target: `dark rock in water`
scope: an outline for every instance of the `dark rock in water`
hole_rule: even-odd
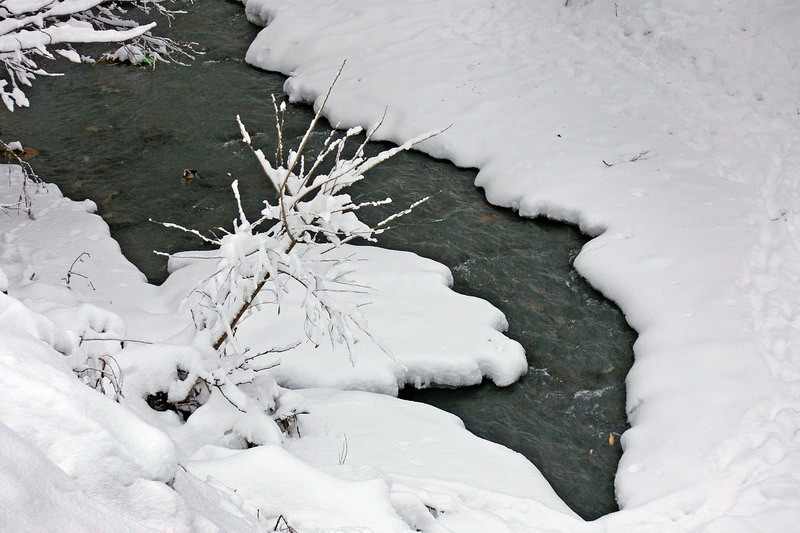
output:
[[[122,193],[117,190],[116,190],[102,194],[97,197],[96,202],[99,211],[107,211],[112,201]]]
[[[140,223],[140,222],[132,218],[117,216],[113,213],[108,213],[102,216],[104,220],[111,230],[115,231],[117,230],[129,228],[135,226]]]

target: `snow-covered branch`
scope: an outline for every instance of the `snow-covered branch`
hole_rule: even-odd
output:
[[[251,222],[244,213],[237,180],[231,184],[239,213],[231,231],[222,230],[223,236],[205,236],[196,230],[171,224],[164,225],[188,232],[220,248],[211,258],[217,262],[212,274],[199,283],[188,299],[196,328],[213,350],[202,365],[194,365],[195,371],[183,381],[181,391],[169,393],[172,398],[183,398],[192,391],[202,391],[196,384],[201,382],[218,389],[237,409],[249,411],[238,385],[252,380],[269,362],[247,355],[248,347],[239,345],[236,335],[237,326],[261,304],[274,303],[279,308],[290,284],[299,285],[304,295],[301,303],[305,316],[303,340],[319,346],[323,341],[345,345],[352,357],[356,329],[368,334],[366,321],[357,306],[340,298],[340,293],[364,291],[348,278],[348,260],[333,260],[327,252],[357,237],[373,242],[389,222],[409,212],[418,202],[373,227],[360,220],[357,213],[362,208],[390,203],[391,199],[356,203],[342,190],[363,179],[366,171],[396,154],[440,133],[435,130],[371,157],[365,155],[365,146],[375,130],[368,133],[353,155],[345,155],[345,144],[361,133],[360,127],[329,135],[316,155],[306,160],[306,151],[315,126],[324,111],[323,102],[296,150],[283,146],[283,125],[286,107],[273,99],[276,116],[278,146],[274,165],[255,145],[244,124],[237,118],[243,142],[250,148],[276,195],[276,200],[265,200],[259,219]],[[259,375],[261,387],[269,381]]]
[[[90,57],[79,54],[72,45],[82,43],[127,43],[112,53],[104,55],[104,59],[134,63],[179,62],[183,58],[192,58],[192,43],[178,43],[168,38],[154,36],[150,33],[156,23],[140,24],[124,17],[130,7],[147,13],[156,12],[170,19],[182,11],[169,10],[161,0],[130,0],[121,2],[108,0],[0,0],[0,97],[9,110],[30,105],[23,88],[31,86],[37,75],[54,75],[41,68],[38,63],[43,58],[53,60],[57,54],[75,63],[95,61]]]
[[[384,231],[383,223],[372,228],[358,218],[357,211],[364,207],[391,203],[391,199],[356,204],[343,190],[363,179],[365,172],[398,153],[439,134],[442,130],[427,133],[372,157],[366,157],[364,147],[375,131],[371,131],[351,157],[343,156],[347,141],[363,132],[360,128],[352,128],[337,138],[334,132],[328,137],[319,152],[307,164],[304,152],[313,131],[324,110],[326,96],[296,151],[284,148],[282,130],[285,104],[278,105],[274,98],[278,144],[275,167],[268,161],[262,150],[255,148],[244,124],[237,118],[242,138],[254,154],[269,182],[277,194],[277,202],[264,201],[265,206],[259,219],[252,223],[247,220],[239,204],[239,221],[235,226],[233,234],[226,235],[218,243],[223,251],[227,248],[239,254],[231,263],[230,272],[242,271],[225,277],[227,284],[238,277],[249,281],[249,292],[236,296],[235,313],[225,319],[234,329],[270,277],[276,283],[278,273],[300,283],[307,289],[308,297],[304,303],[307,320],[306,334],[309,340],[318,344],[321,335],[350,346],[352,341],[351,324],[361,328],[363,324],[357,309],[344,309],[331,295],[341,288],[332,288],[328,273],[336,271],[332,265],[321,259],[326,250],[358,238],[374,241],[376,235]],[[229,337],[227,329],[218,334],[215,348],[220,348]],[[271,220],[272,226],[262,234],[256,235],[256,229]],[[394,215],[392,220],[410,212],[413,206]],[[226,301],[235,291],[226,285]],[[234,194],[239,202],[238,185],[234,181]],[[324,162],[329,162],[330,170],[321,172]],[[241,244],[249,239],[257,239],[248,245]],[[259,247],[270,252],[258,254]],[[255,269],[248,265],[253,261],[258,265]],[[280,288],[275,288],[273,294],[281,294]],[[226,258],[234,257],[222,252]]]
[[[22,178],[18,200],[12,205],[0,204],[0,211],[5,210],[21,210],[25,212],[32,221],[34,218],[32,206],[31,188],[41,186],[42,182],[33,170],[31,166],[26,160],[26,150],[31,151],[30,149],[26,149],[18,142],[7,143],[0,139],[0,154],[5,162],[9,164],[8,173],[12,172],[12,166],[18,166],[22,174]]]

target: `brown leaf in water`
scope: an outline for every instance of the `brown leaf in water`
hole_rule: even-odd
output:
[[[614,433],[609,433],[608,444],[610,446],[614,446],[615,442],[615,438],[613,434]]]
[[[8,151],[0,152],[0,154],[6,162],[10,162],[14,156],[15,156],[24,161],[28,161],[32,159],[38,155],[40,151],[27,147],[23,147],[22,150]]]
[[[96,203],[101,211],[106,211],[109,207],[111,203],[120,193],[120,191],[112,191],[101,195],[97,198]]]
[[[481,223],[485,223],[492,222],[498,220],[502,218],[502,215],[498,214],[489,214],[491,215],[486,215],[482,216],[477,219],[477,222]]]
[[[25,147],[23,147],[23,149],[22,153],[20,156],[21,160],[27,161],[34,158],[35,157],[39,154],[39,151],[31,148]]]

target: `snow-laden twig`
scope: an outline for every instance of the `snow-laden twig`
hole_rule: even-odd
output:
[[[259,218],[251,222],[244,212],[238,180],[231,184],[238,214],[231,231],[222,230],[222,237],[204,235],[197,230],[170,223],[161,224],[192,234],[217,247],[218,252],[207,258],[217,262],[213,272],[192,291],[189,301],[195,327],[209,339],[217,359],[207,363],[204,370],[195,372],[191,377],[216,389],[239,411],[248,411],[248,405],[255,405],[243,387],[267,387],[268,374],[260,373],[278,364],[279,360],[267,356],[289,351],[294,345],[252,355],[236,341],[237,328],[264,300],[265,294],[279,308],[290,283],[304,291],[302,302],[305,318],[302,340],[318,346],[325,340],[345,346],[354,365],[355,330],[361,330],[374,342],[359,306],[341,299],[343,292],[362,292],[367,289],[348,280],[345,264],[349,259],[332,259],[326,252],[356,238],[374,241],[376,235],[388,229],[388,224],[428,199],[423,199],[372,227],[357,218],[361,208],[391,204],[391,199],[355,203],[343,190],[364,178],[364,173],[398,153],[439,134],[444,130],[427,133],[371,157],[365,155],[365,145],[378,127],[371,128],[352,156],[345,155],[346,143],[362,132],[360,127],[329,135],[316,155],[306,160],[306,152],[315,127],[324,111],[340,69],[315,114],[296,150],[285,147],[283,130],[286,106],[273,98],[278,146],[274,164],[269,161],[262,150],[253,146],[253,140],[242,120],[236,117],[241,137],[256,158],[265,177],[277,195],[275,200],[265,200]]]
[[[346,141],[362,131],[356,128],[346,131],[340,138],[328,137],[310,167],[305,164],[304,148],[324,108],[320,106],[303,138],[297,151],[288,150],[287,161],[277,161],[274,167],[269,163],[261,150],[254,148],[250,134],[238,116],[237,121],[244,140],[258,161],[265,175],[278,194],[276,205],[266,201],[262,217],[252,224],[244,217],[238,197],[238,184],[233,185],[241,219],[234,234],[241,236],[245,232],[251,232],[269,220],[275,223],[265,234],[279,254],[291,255],[297,245],[314,246],[321,241],[337,246],[357,238],[373,241],[375,235],[384,231],[387,223],[408,213],[427,198],[371,227],[359,220],[355,212],[365,207],[391,204],[390,199],[355,204],[342,190],[364,178],[364,173],[394,155],[438,134],[441,130],[421,135],[399,146],[370,157],[364,156],[363,143],[352,157],[346,159],[343,154]],[[303,285],[312,297],[303,303],[306,307],[309,339],[317,339],[319,328],[315,325],[320,317],[328,317],[325,323],[334,326],[327,331],[351,347],[352,337],[348,327],[357,324],[355,317],[339,311],[333,302],[323,302],[329,281],[308,268],[312,262],[295,261],[295,268],[290,271],[283,268],[293,262],[279,262],[262,274],[250,295],[244,298],[238,310],[231,319],[231,326],[235,327],[253,303],[271,275],[278,273],[288,276]],[[282,143],[283,136],[281,131],[285,108],[274,103],[279,144],[276,154],[286,153]],[[333,158],[331,171],[317,174],[323,162],[329,158]],[[214,347],[219,348],[229,335],[226,327],[217,338]],[[315,260],[316,270],[321,265]],[[327,101],[330,91],[323,101]]]
[[[151,32],[157,23],[140,24],[126,17],[127,9],[134,8],[146,13],[157,13],[169,20],[184,11],[168,9],[165,0],[55,0],[51,1],[19,2],[0,1],[0,99],[9,110],[30,105],[23,88],[31,86],[37,76],[57,76],[39,67],[40,59],[54,60],[57,55],[76,63],[96,61],[75,51],[74,45],[81,43],[126,43],[113,53],[104,54],[103,59],[115,61],[154,65],[157,61],[179,63],[186,59],[192,59],[196,52],[194,43],[179,43],[168,38],[155,36]]]
[[[0,204],[0,210],[21,210],[25,212],[32,221],[34,218],[33,209],[33,200],[31,194],[30,187],[43,187],[43,183],[36,174],[31,166],[25,159],[25,155],[27,148],[23,148],[21,144],[17,142],[8,144],[0,139],[0,152],[5,162],[9,164],[9,181],[11,178],[11,170],[13,166],[18,166],[22,174],[22,182],[20,188],[20,194],[16,203],[11,205]],[[35,154],[37,151],[31,151]]]

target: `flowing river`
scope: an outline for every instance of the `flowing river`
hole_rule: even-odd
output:
[[[462,389],[405,390],[401,397],[432,404],[459,415],[472,432],[523,453],[539,468],[562,498],[584,518],[593,519],[617,509],[612,484],[620,453],[619,436],[626,428],[624,379],[632,362],[633,333],[616,307],[589,286],[570,266],[586,239],[572,226],[517,217],[513,212],[488,205],[473,184],[475,172],[416,153],[403,153],[377,168],[352,193],[357,199],[392,197],[400,207],[425,196],[439,193],[380,239],[381,246],[412,251],[450,266],[457,291],[485,298],[501,309],[510,321],[509,335],[523,344],[528,355],[529,372],[520,382],[502,389],[489,384]],[[254,214],[269,191],[248,149],[241,144],[235,118],[239,113],[258,144],[269,147],[274,129],[270,94],[282,95],[283,76],[254,69],[243,62],[245,50],[259,29],[246,21],[240,4],[218,0],[197,0],[169,27],[161,23],[161,35],[198,42],[204,52],[187,66],[158,65],[155,69],[114,65],[72,65],[64,61],[41,66],[67,75],[59,78],[40,77],[27,92],[32,108],[0,112],[0,139],[19,140],[41,152],[31,163],[44,180],[54,182],[72,199],[92,198],[127,256],[156,284],[167,276],[163,259],[151,253],[154,249],[171,252],[199,247],[191,236],[147,222],[151,218],[203,229],[229,225],[236,214],[230,191],[231,177],[240,179],[246,209]],[[300,137],[313,113],[308,106],[290,105],[287,118],[289,137]],[[183,168],[198,168],[199,178],[187,186],[181,180]],[[377,143],[369,149],[375,152],[387,146]]]

